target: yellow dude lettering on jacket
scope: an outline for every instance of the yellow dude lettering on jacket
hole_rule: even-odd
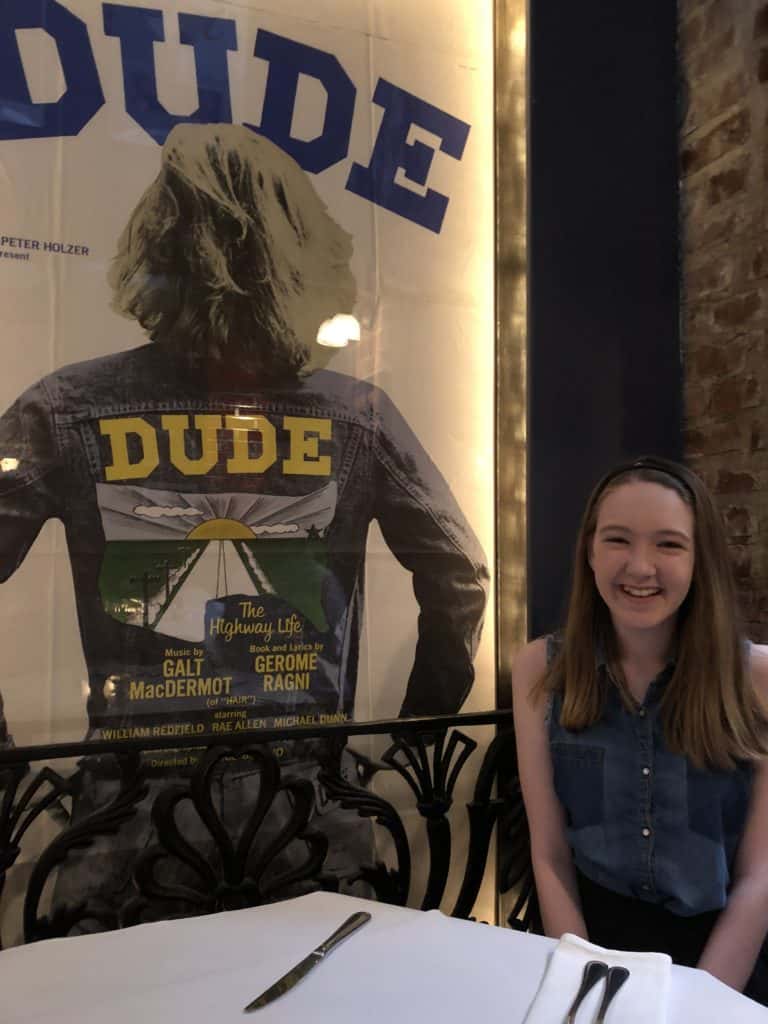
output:
[[[226,435],[232,455],[226,459],[226,471],[230,474],[261,474],[277,462],[277,431],[275,425],[264,416],[219,415],[206,413],[194,415],[192,428],[187,414],[164,414],[161,418],[161,431],[167,434],[170,463],[184,476],[200,476],[209,473],[220,462],[222,433]],[[109,439],[111,450],[111,463],[105,466],[106,481],[148,478],[160,465],[158,430],[141,416],[98,420],[101,435]],[[330,455],[320,453],[320,442],[332,440],[332,420],[325,418],[284,416],[280,427],[288,434],[288,457],[282,461],[283,474],[292,475],[330,476],[332,469]],[[196,458],[189,458],[185,436],[191,428],[201,433],[200,455]],[[261,450],[254,455],[250,444],[257,439]],[[129,436],[133,436],[136,447],[129,453]]]
[[[233,457],[227,460],[227,472],[232,473],[263,473],[276,461],[277,455],[276,430],[271,422],[262,416],[226,416],[226,427],[233,432]],[[261,442],[261,454],[255,458],[250,457],[249,442],[253,434],[259,434]]]
[[[182,473],[189,476],[207,474],[215,466],[219,459],[218,442],[218,432],[222,426],[222,417],[217,415],[194,415],[194,428],[201,433],[202,446],[200,458],[192,460],[187,456],[185,436],[189,427],[189,417],[185,415],[174,415],[168,414],[161,417],[162,428],[168,433],[171,463]]]
[[[330,456],[319,454],[319,440],[331,440],[331,420],[286,416],[283,420],[283,427],[290,432],[290,458],[283,463],[283,471],[288,474],[328,476],[331,471]]]
[[[109,437],[112,451],[112,464],[105,468],[106,480],[146,478],[159,466],[160,461],[156,433],[153,427],[140,417],[100,420],[99,425],[102,435]],[[129,434],[137,435],[141,443],[142,457],[134,463],[129,461],[128,443],[127,439]]]

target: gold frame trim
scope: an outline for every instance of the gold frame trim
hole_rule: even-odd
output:
[[[495,425],[496,543],[495,547],[497,707],[512,707],[511,666],[513,655],[527,640],[527,538],[526,505],[527,479],[526,448],[527,424],[527,142],[527,84],[527,0],[495,0],[495,328],[496,336]],[[500,895],[498,890],[497,920],[504,925],[514,894]]]
[[[513,652],[526,641],[526,453],[527,413],[526,352],[527,273],[527,121],[526,0],[496,0],[495,158],[496,310],[496,582],[497,699],[499,708],[511,706],[510,669]]]

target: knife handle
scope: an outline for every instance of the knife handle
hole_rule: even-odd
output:
[[[345,939],[371,919],[371,914],[367,912],[357,912],[352,915],[343,922],[335,932],[314,951],[320,955],[324,956]]]

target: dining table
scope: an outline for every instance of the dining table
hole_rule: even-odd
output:
[[[0,1023],[11,1024],[272,1024],[325,1021],[348,1024],[523,1024],[557,942],[552,939],[484,923],[450,918],[439,912],[402,908],[333,893],[319,892],[278,903],[196,917],[143,924],[112,932],[46,940],[0,951]],[[768,1010],[699,970],[672,965],[665,1024],[768,1024]],[[246,1016],[243,1008],[324,940],[351,914],[359,910],[370,912],[371,920],[336,948],[296,986],[266,1006]],[[615,1016],[605,1024],[622,1024],[617,1000]]]

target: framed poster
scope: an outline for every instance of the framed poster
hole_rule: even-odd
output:
[[[493,705],[493,629],[489,565],[493,565],[493,119],[492,7],[424,3],[407,15],[400,4],[316,4],[310,19],[298,2],[225,9],[219,3],[108,4],[82,0],[35,0],[3,5],[0,155],[3,183],[2,288],[3,531],[0,608],[9,662],[3,692],[7,728],[18,744],[166,728],[168,737],[231,722],[309,723],[323,716],[374,718]]]
[[[168,739],[168,751],[153,767],[170,778],[190,763],[172,749],[178,738],[496,707],[496,578],[503,580],[512,632],[524,626],[524,11],[521,4],[332,0],[223,3],[218,0],[124,0],[5,0],[0,11],[0,318],[4,361],[0,389],[0,634],[4,652],[0,742],[21,747],[81,740]],[[516,220],[504,243],[516,261],[511,289],[496,306],[494,268],[499,211]],[[502,434],[511,444],[500,481],[509,499],[500,536],[514,554],[497,577],[496,444]],[[511,169],[504,210],[494,202],[499,153]],[[496,90],[493,70],[504,59],[513,70]],[[312,760],[289,748],[278,751],[288,765]],[[511,389],[501,424],[496,391]]]

